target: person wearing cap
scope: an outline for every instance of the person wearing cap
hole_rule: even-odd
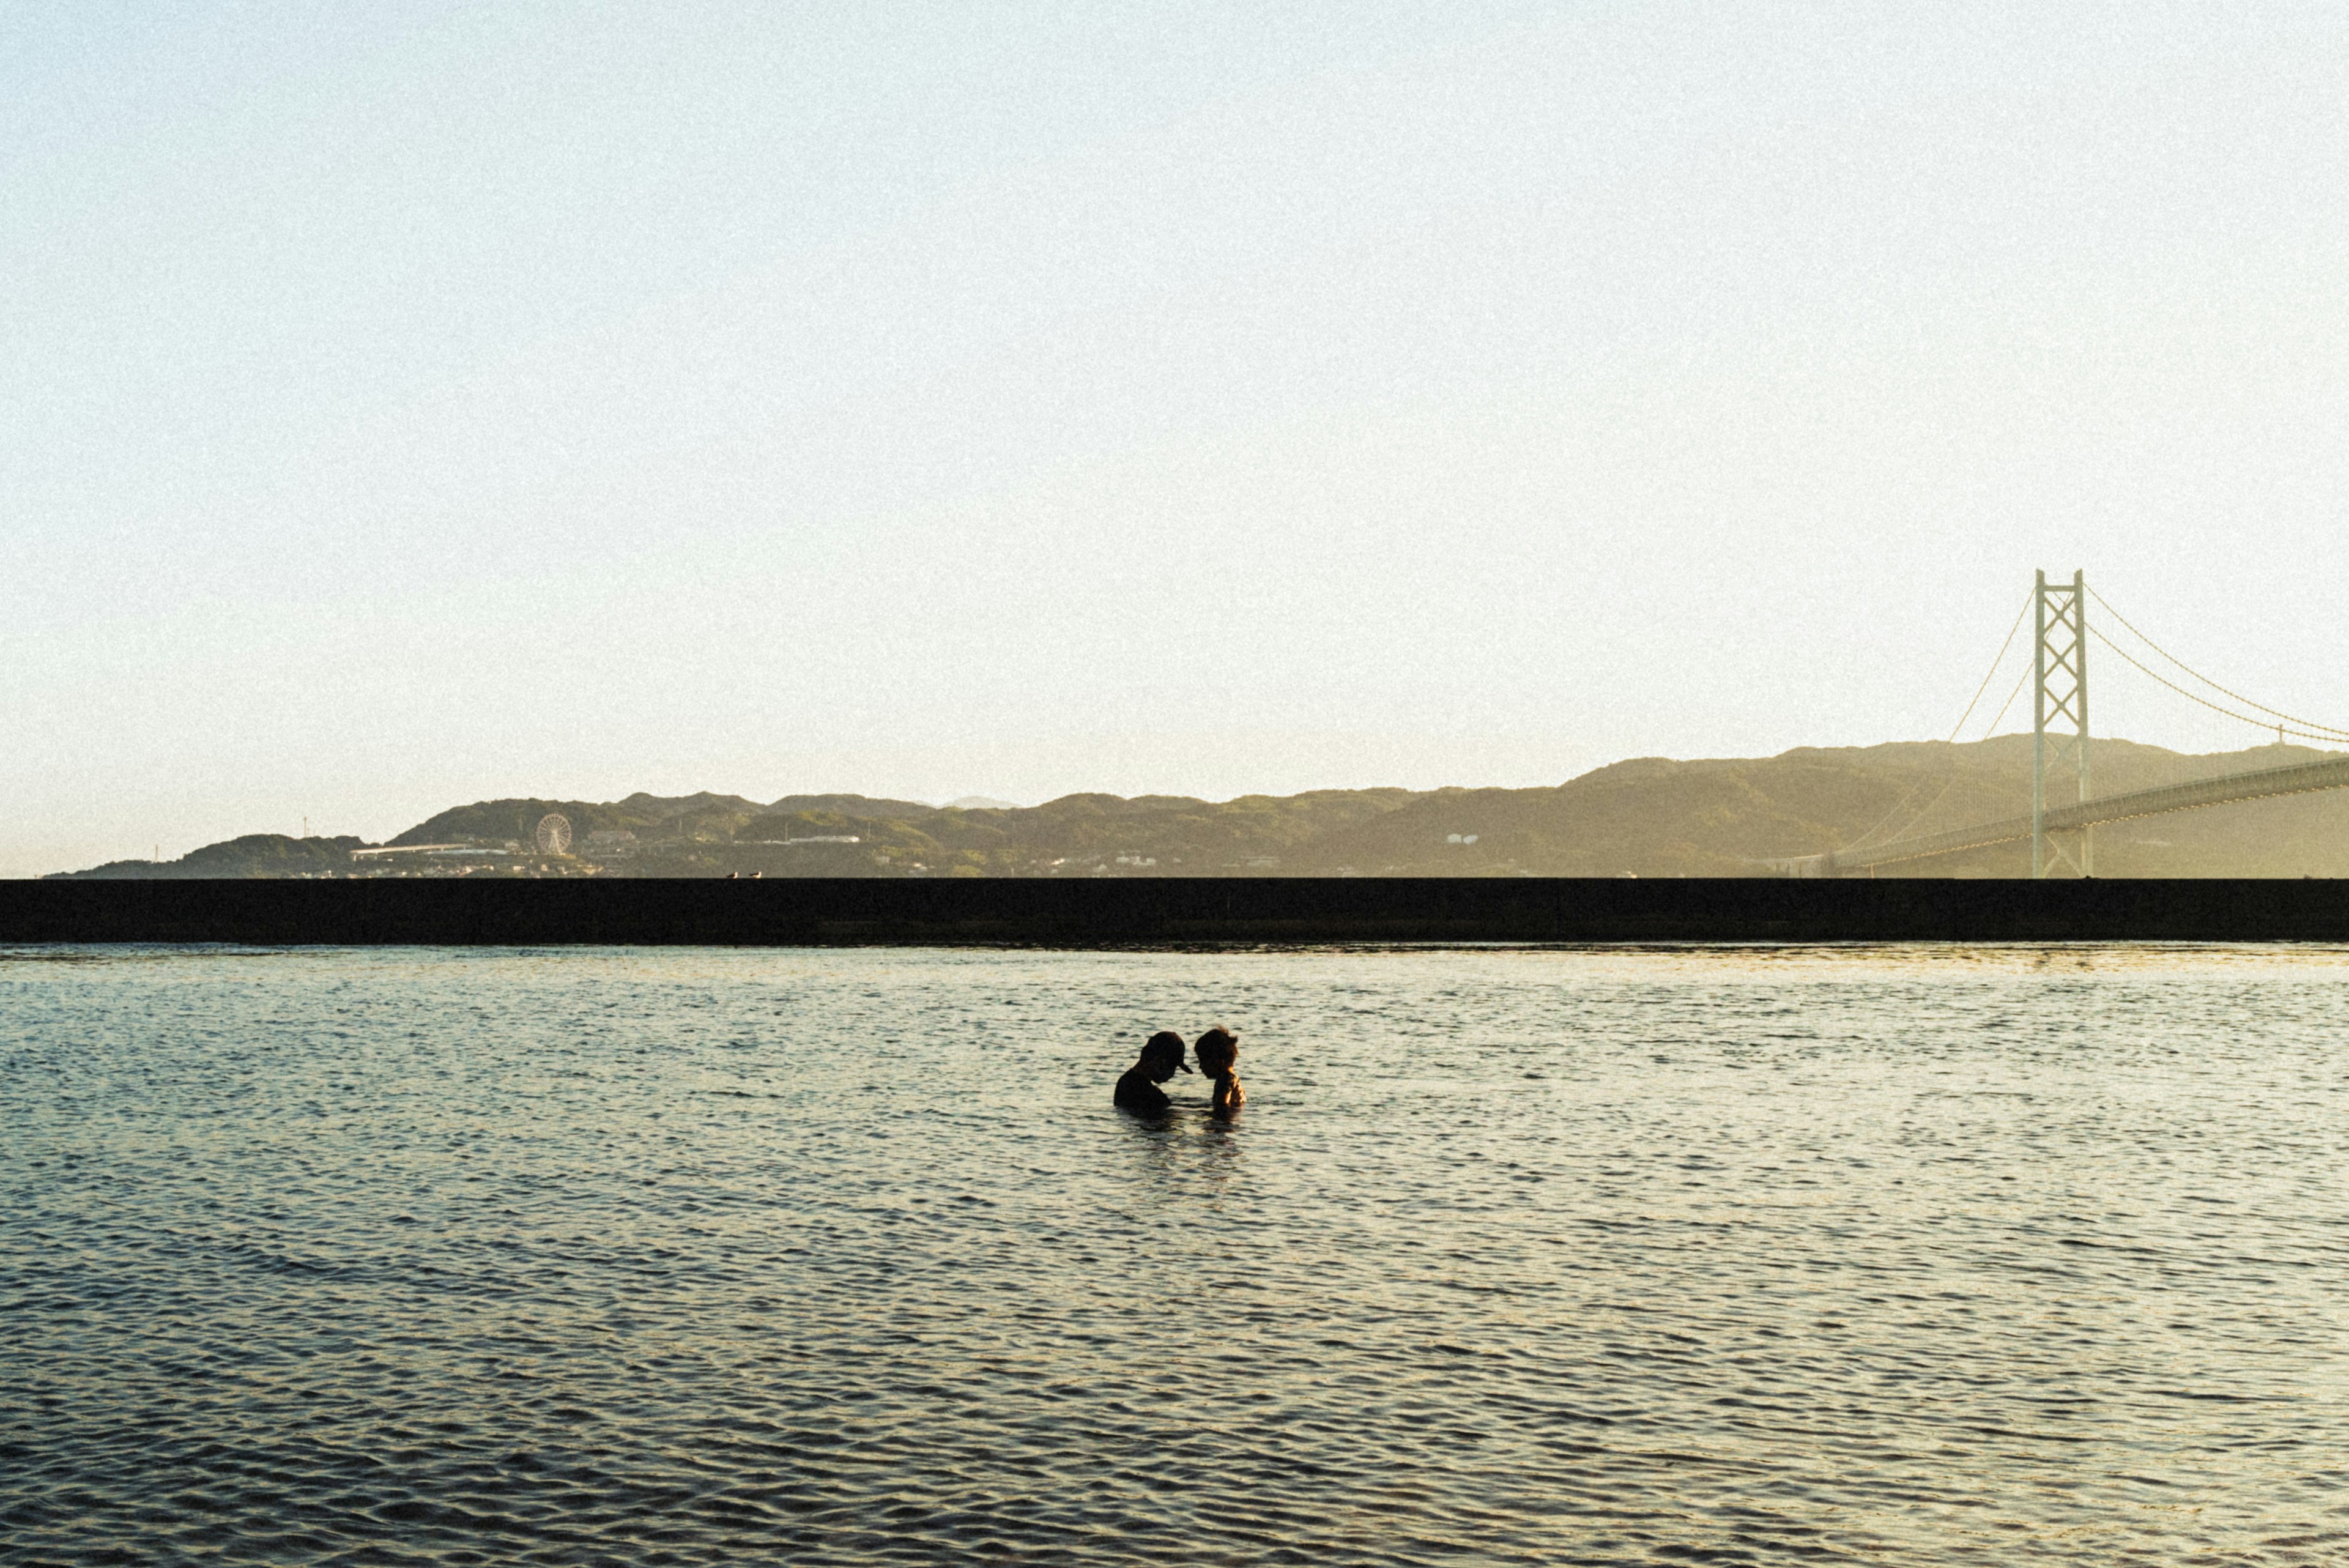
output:
[[[1191,1072],[1184,1061],[1185,1046],[1181,1035],[1164,1030],[1148,1038],[1134,1066],[1127,1070],[1117,1082],[1113,1098],[1115,1106],[1130,1111],[1145,1114],[1164,1113],[1170,1107],[1168,1096],[1157,1085],[1170,1079],[1176,1071]]]

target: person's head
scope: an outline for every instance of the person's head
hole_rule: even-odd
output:
[[[1169,1031],[1162,1031],[1150,1037],[1143,1048],[1138,1063],[1154,1082],[1164,1082],[1172,1077],[1178,1069],[1187,1073],[1190,1069],[1183,1064],[1185,1045],[1180,1035]]]
[[[1221,1076],[1232,1071],[1236,1063],[1237,1041],[1235,1033],[1217,1024],[1200,1035],[1193,1045],[1202,1073],[1212,1076]]]

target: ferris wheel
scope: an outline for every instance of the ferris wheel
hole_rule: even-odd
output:
[[[536,846],[542,854],[555,856],[568,855],[573,845],[573,828],[567,818],[560,813],[548,813],[540,818],[535,827],[534,839]]]

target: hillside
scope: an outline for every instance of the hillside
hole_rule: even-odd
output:
[[[113,862],[69,875],[80,879],[238,878],[327,875],[347,873],[352,865],[351,851],[366,846],[360,837],[298,838],[285,835],[263,834],[246,836],[202,847],[175,861],[130,860]]]
[[[359,841],[250,836],[207,846],[175,863],[119,862],[71,875],[92,877],[460,874],[695,876],[1733,876],[1770,875],[1766,861],[2019,815],[2028,810],[2032,738],[2011,734],[1969,745],[1906,742],[1865,748],[1801,748],[1767,759],[1638,759],[1608,765],[1552,788],[1330,791],[1225,800],[1076,794],[1036,806],[942,806],[853,794],[790,794],[764,805],[736,794],[632,795],[613,803],[508,798],[451,807],[396,836],[392,846],[464,845],[470,851],[350,859]],[[2349,790],[2249,803],[2109,825],[2097,831],[2098,871],[2105,876],[2349,876]],[[2201,756],[2106,739],[2092,753],[2098,795],[2327,756],[2292,745]],[[1994,877],[2027,874],[2028,846],[2015,844],[1881,868],[1878,875]],[[574,831],[573,856],[543,858],[531,846],[536,822],[550,811],[564,814]]]

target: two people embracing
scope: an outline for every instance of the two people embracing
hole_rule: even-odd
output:
[[[1185,1044],[1179,1034],[1164,1030],[1148,1038],[1134,1066],[1127,1070],[1117,1082],[1113,1103],[1121,1108],[1145,1115],[1164,1113],[1172,1104],[1160,1086],[1178,1072],[1193,1071],[1185,1062]],[[1236,1033],[1217,1023],[1200,1035],[1190,1048],[1197,1059],[1199,1073],[1210,1080],[1212,1091],[1210,1107],[1214,1115],[1227,1116],[1245,1104],[1245,1095],[1236,1072],[1237,1039]]]

